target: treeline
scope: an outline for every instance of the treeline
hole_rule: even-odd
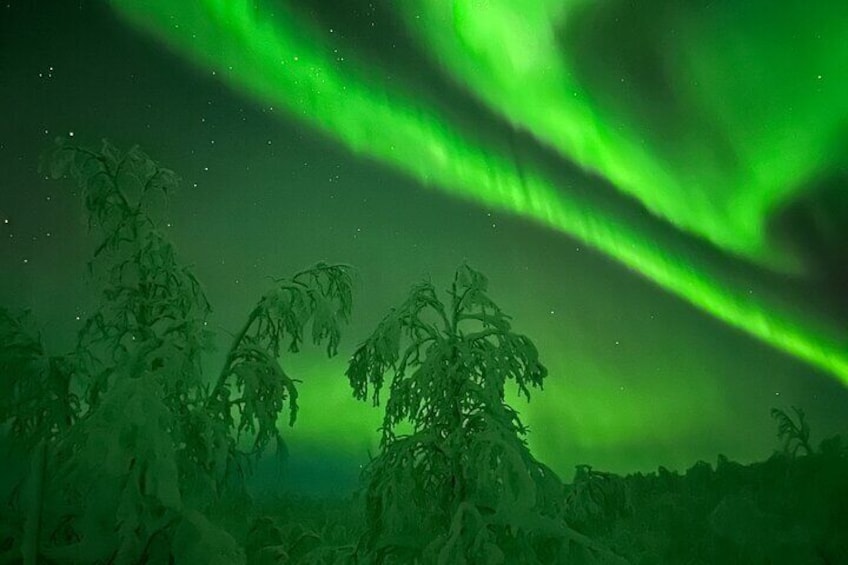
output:
[[[258,459],[286,453],[279,423],[298,424],[298,378],[285,372],[278,359],[312,345],[336,356],[354,304],[351,267],[322,263],[278,280],[257,300],[234,335],[218,373],[207,376],[200,368],[214,338],[205,323],[211,309],[201,284],[160,228],[161,214],[179,179],[136,147],[124,152],[106,142],[96,151],[60,141],[44,160],[44,171],[54,178],[69,178],[79,187],[89,227],[98,241],[88,268],[101,293],[100,306],[79,331],[75,350],[59,356],[46,352],[28,315],[0,307],[0,425],[4,462],[0,474],[0,563],[348,564],[723,563],[841,563],[846,557],[846,445],[837,437],[813,450],[803,413],[774,412],[785,451],[766,463],[744,467],[721,458],[716,468],[700,463],[683,475],[667,472],[621,478],[582,465],[569,486],[530,453],[519,413],[505,401],[505,386],[515,386],[527,401],[540,390],[548,374],[531,339],[513,330],[511,318],[489,297],[486,276],[463,264],[443,291],[429,281],[419,282],[352,353],[344,376],[355,400],[369,402],[383,410],[379,453],[365,466],[358,495],[350,500],[313,500],[290,493],[254,500],[246,487]]]

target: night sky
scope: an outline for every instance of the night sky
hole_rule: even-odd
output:
[[[351,264],[356,270],[354,315],[338,357],[327,360],[318,348],[281,360],[301,380],[301,411],[295,428],[285,430],[293,464],[328,477],[348,475],[375,450],[380,411],[354,401],[344,375],[347,358],[390,307],[400,303],[413,283],[428,277],[444,289],[463,260],[488,275],[492,296],[537,345],[550,373],[544,392],[516,405],[531,429],[530,447],[568,481],[578,462],[617,472],[687,467],[699,459],[714,461],[719,452],[744,462],[765,458],[779,445],[769,408],[800,406],[808,413],[815,442],[848,427],[848,46],[848,4],[826,0],[773,2],[679,1],[469,0],[230,2],[4,0],[0,13],[0,304],[33,310],[51,354],[67,352],[98,297],[84,266],[92,251],[78,194],[68,181],[48,181],[38,174],[39,158],[59,135],[95,147],[103,137],[126,149],[135,144],[183,178],[166,226],[185,263],[193,265],[214,307],[211,324],[222,350],[271,281],[321,260]],[[224,354],[207,359],[212,371]]]

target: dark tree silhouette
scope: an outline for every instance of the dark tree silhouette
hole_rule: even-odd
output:
[[[123,153],[106,141],[98,151],[59,141],[43,165],[52,178],[71,177],[81,190],[89,227],[99,240],[89,267],[94,282],[102,286],[102,303],[80,330],[75,351],[63,357],[47,357],[38,339],[27,330],[24,319],[0,309],[0,335],[4,344],[0,358],[4,390],[11,391],[0,403],[4,437],[22,453],[32,451],[30,470],[23,475],[11,505],[24,520],[3,530],[4,557],[33,564],[37,561],[134,563],[163,562],[243,564],[245,554],[223,523],[246,516],[249,505],[243,479],[251,461],[274,443],[282,447],[276,421],[287,410],[290,425],[297,416],[297,387],[277,362],[283,348],[295,353],[307,336],[333,356],[351,309],[351,283],[349,267],[321,263],[290,278],[275,280],[275,287],[260,299],[232,343],[217,379],[211,382],[201,372],[201,356],[209,347],[211,335],[205,324],[211,307],[191,268],[180,264],[172,244],[159,228],[159,217],[179,179],[135,147]],[[246,434],[252,439],[246,448],[240,439]]]
[[[603,551],[565,526],[559,514],[563,489],[555,474],[532,456],[524,440],[527,430],[516,411],[505,402],[506,384],[511,381],[528,401],[532,388],[541,388],[547,373],[531,340],[512,331],[510,319],[488,296],[486,277],[466,265],[458,269],[443,304],[431,282],[416,285],[403,305],[391,311],[352,356],[347,373],[356,398],[379,405],[386,378],[390,379],[382,427],[381,452],[365,469],[367,531],[359,547],[366,560],[381,563],[519,563],[562,562],[579,554],[586,557]]]

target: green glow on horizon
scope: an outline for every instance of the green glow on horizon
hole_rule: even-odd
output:
[[[466,138],[431,109],[402,92],[343,67],[304,31],[303,23],[257,11],[248,0],[199,0],[195,2],[112,0],[112,4],[134,24],[147,30],[203,68],[216,71],[217,75],[257,100],[286,108],[290,113],[358,153],[388,163],[439,191],[523,217],[582,240],[720,319],[827,372],[848,384],[848,359],[844,332],[769,298],[767,293],[749,294],[722,265],[693,261],[679,246],[680,236],[660,238],[647,227],[625,217],[617,217],[589,196],[557,188],[539,172],[494,151],[479,140]]]
[[[529,443],[534,453],[566,479],[576,465],[587,462],[587,453],[592,453],[593,463],[603,463],[603,469],[625,472],[653,470],[658,463],[654,450],[644,448],[645,438],[653,438],[652,442],[664,452],[663,466],[684,469],[690,462],[691,452],[667,448],[699,436],[713,436],[723,422],[732,422],[736,418],[724,401],[720,385],[711,381],[706,373],[668,382],[647,382],[645,387],[629,390],[630,398],[619,396],[620,382],[592,366],[592,361],[569,359],[567,365],[574,370],[576,361],[580,378],[577,382],[549,379],[544,393],[534,396],[529,406],[512,390],[507,391],[508,401],[521,412],[522,418],[530,427]],[[381,413],[368,403],[353,402],[348,386],[341,386],[337,376],[345,372],[346,360],[339,357],[328,360],[322,356],[306,354],[284,358],[285,370],[304,381],[298,385],[301,401],[298,424],[282,431],[291,450],[299,452],[317,446],[325,453],[359,462],[366,453],[376,453],[379,449]],[[551,369],[557,362],[543,351],[544,360]],[[706,421],[693,415],[702,413],[706,406],[711,418]],[[615,454],[628,452],[627,460]],[[712,453],[703,453],[700,457],[713,457]]]
[[[789,0],[773,15],[772,4],[749,2],[732,10],[732,20],[723,11],[691,7],[667,18],[662,56],[655,62],[675,102],[685,105],[685,113],[665,113],[659,120],[675,122],[670,146],[650,137],[651,124],[642,123],[638,97],[628,90],[636,77],[622,75],[609,89],[625,108],[608,109],[580,76],[577,58],[590,58],[593,53],[568,53],[561,45],[615,2],[590,3],[585,0],[412,0],[398,4],[412,33],[420,37],[422,46],[482,101],[565,156],[598,173],[678,227],[705,238],[727,250],[772,265],[791,269],[790,258],[769,246],[765,231],[768,216],[844,152],[838,137],[848,115],[848,3],[835,3],[819,9],[802,0]]]

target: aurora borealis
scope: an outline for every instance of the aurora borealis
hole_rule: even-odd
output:
[[[591,202],[556,187],[530,166],[520,172],[517,164],[457,133],[429,108],[386,86],[357,80],[357,73],[339,70],[323,47],[303,39],[296,16],[285,11],[273,18],[246,1],[210,1],[190,4],[113,2],[120,11],[207,67],[228,76],[227,80],[263,101],[288,107],[293,114],[324,130],[355,151],[389,163],[442,190],[531,219],[585,241],[720,318],[848,382],[848,352],[844,349],[845,334],[815,329],[778,306],[748,297],[747,289],[728,287],[721,277],[652,238]],[[569,3],[544,1],[516,4],[506,1],[411,2],[405,5],[414,28],[423,30],[426,45],[435,45],[443,61],[475,88],[475,93],[579,164],[602,172],[614,185],[637,195],[650,208],[681,227],[698,233],[734,251],[759,252],[764,245],[764,211],[818,166],[819,155],[827,153],[840,118],[848,114],[848,100],[831,93],[832,103],[818,106],[824,90],[810,81],[814,96],[803,98],[799,122],[785,125],[766,144],[756,138],[765,134],[755,129],[746,144],[762,147],[766,155],[784,155],[785,131],[804,131],[812,108],[825,108],[812,123],[821,123],[809,140],[791,134],[791,155],[778,179],[768,158],[736,151],[739,163],[726,173],[709,169],[721,166],[695,152],[709,167],[695,167],[690,186],[672,179],[673,174],[622,134],[585,100],[554,43],[554,23],[569,16]],[[848,61],[848,48],[840,43],[819,67],[826,69]],[[848,84],[836,75],[826,93]],[[698,140],[702,153],[712,151],[710,140]],[[726,186],[725,195],[709,189]],[[767,115],[759,119],[773,129]]]
[[[245,308],[247,289],[222,286],[245,253],[239,246],[266,249],[249,285],[260,293],[263,276],[292,271],[327,254],[362,269],[362,302],[355,304],[353,342],[420,276],[431,274],[437,285],[462,257],[489,274],[494,292],[503,292],[517,327],[536,341],[555,382],[527,408],[538,452],[561,470],[586,457],[624,470],[712,457],[711,450],[753,449],[754,437],[725,440],[737,426],[759,428],[761,444],[770,424],[762,406],[786,402],[769,389],[746,415],[750,392],[769,386],[814,413],[817,400],[823,427],[843,425],[848,377],[848,339],[843,296],[833,290],[840,267],[815,271],[822,257],[785,241],[803,228],[792,224],[783,234],[777,218],[845,172],[848,80],[848,8],[832,2],[787,2],[778,14],[764,2],[680,5],[653,0],[637,10],[626,3],[485,0],[404,2],[396,11],[380,3],[202,1],[189,3],[112,1],[104,4],[82,3],[71,18],[84,28],[58,33],[73,44],[21,32],[61,24],[21,9],[9,43],[30,52],[16,61],[4,54],[3,67],[20,82],[3,85],[4,106],[24,105],[12,125],[43,141],[71,127],[91,143],[101,136],[136,143],[189,180],[174,215],[175,238],[207,278],[227,320]],[[343,384],[321,381],[319,395],[347,416],[310,425],[307,399],[296,437],[318,449],[360,450],[377,418],[352,402]],[[82,69],[64,89],[39,86],[46,109],[20,97],[39,65],[44,70],[67,67]],[[354,170],[345,183],[330,166],[290,178],[311,151],[330,155]],[[17,225],[45,217],[18,195],[0,208]],[[203,125],[210,110],[189,103],[215,97],[225,101],[214,109],[218,125],[213,156]],[[307,137],[306,150],[290,140],[286,151],[258,157],[256,146],[292,134]],[[324,362],[317,355],[291,361],[305,371],[340,372],[345,359]],[[32,282],[35,259],[3,288],[4,294]],[[164,110],[140,120],[147,96]],[[297,246],[294,226],[320,232]],[[272,243],[281,229],[296,251],[279,249]],[[843,231],[826,242],[830,253],[848,242]],[[193,172],[206,160],[217,173],[212,179]],[[40,147],[33,137],[23,158],[36,161]],[[492,241],[481,235],[491,225],[508,231]],[[269,200],[251,212],[235,200],[257,201]],[[326,202],[326,178],[334,180],[333,203]],[[182,112],[192,115],[194,126],[178,128]],[[239,182],[238,192],[222,197],[226,182]],[[350,437],[338,439],[340,423],[348,427]],[[807,240],[820,241],[817,223]],[[341,238],[349,224],[354,243]],[[131,55],[127,64],[112,49]]]

